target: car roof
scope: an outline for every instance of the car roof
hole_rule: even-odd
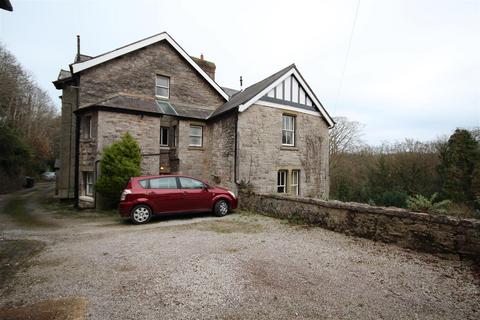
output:
[[[185,175],[177,174],[166,174],[164,175],[150,175],[144,176],[132,177],[132,179],[139,180],[155,178],[172,177],[182,177],[189,178],[201,181],[204,181],[201,179]]]

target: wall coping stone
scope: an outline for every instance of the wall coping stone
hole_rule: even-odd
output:
[[[444,224],[469,227],[474,228],[480,228],[480,219],[470,219],[438,214],[434,214],[422,212],[416,212],[405,209],[393,207],[388,207],[372,206],[367,204],[352,202],[344,202],[333,200],[326,200],[304,197],[269,194],[258,194],[256,193],[252,195],[261,197],[315,205],[329,208],[351,210],[361,213],[365,213],[392,216],[402,218],[409,218],[413,220],[427,221],[431,223]]]

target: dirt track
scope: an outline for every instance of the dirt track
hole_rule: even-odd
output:
[[[40,202],[52,194],[52,185],[43,184],[30,191],[0,197],[0,285],[0,319],[71,319],[352,319],[480,319],[480,287],[468,262],[443,260],[439,258],[320,229],[289,225],[281,221],[239,211],[222,219],[209,216],[186,216],[157,219],[148,225],[136,226],[124,223],[115,215],[90,212],[73,213],[65,208],[49,204],[45,210]]]

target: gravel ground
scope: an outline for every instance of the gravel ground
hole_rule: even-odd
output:
[[[4,257],[2,270],[3,286],[0,290],[0,318],[22,307],[62,299],[76,299],[82,302],[86,319],[480,319],[480,285],[469,262],[448,260],[354,237],[350,237],[322,229],[290,225],[278,220],[250,213],[238,212],[223,218],[204,216],[186,216],[157,219],[147,225],[137,226],[122,222],[117,216],[91,213],[69,214],[42,210],[38,199],[48,197],[53,187],[45,183],[30,192],[0,197],[0,206],[5,207],[12,198],[24,199],[23,203],[41,224],[18,221],[7,212],[0,213],[0,248],[5,252],[11,252],[16,239],[23,246],[30,242],[38,244],[30,257],[11,255],[11,261]]]

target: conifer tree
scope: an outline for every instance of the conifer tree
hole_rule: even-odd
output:
[[[141,160],[141,154],[139,145],[135,139],[127,132],[122,138],[121,140],[113,143],[104,149],[103,156],[100,167],[101,171],[100,177],[95,186],[97,191],[109,201],[113,204],[117,202],[130,177],[139,176],[141,172],[140,168]]]
[[[461,129],[457,129],[451,136],[446,144],[443,145],[440,150],[440,158],[441,162],[437,169],[441,180],[442,194],[443,198],[452,200],[458,203],[465,203],[473,205],[475,199],[472,188],[472,183],[474,176],[475,169],[479,166],[480,157],[479,150],[479,143],[474,139],[469,131]]]

